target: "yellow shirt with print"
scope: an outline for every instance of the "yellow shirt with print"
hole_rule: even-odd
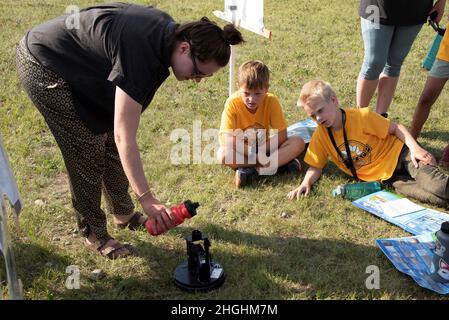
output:
[[[255,113],[249,112],[240,96],[240,92],[236,92],[225,102],[225,107],[222,114],[221,123],[219,134],[226,132],[236,135],[236,129],[240,129],[244,131],[248,129],[265,129],[267,137],[270,135],[270,128],[280,131],[287,129],[287,124],[280,104],[276,96],[270,93],[267,93]],[[221,138],[220,143],[222,144]]]
[[[446,31],[441,42],[437,55],[437,58],[441,60],[448,61],[449,63],[449,31]],[[449,23],[446,28],[446,30],[449,30]]]
[[[346,113],[346,123],[345,128],[348,140],[351,155],[358,177],[364,181],[383,181],[389,179],[392,175],[396,167],[399,156],[404,143],[395,136],[388,133],[389,129],[390,121],[378,114],[366,108],[358,108],[356,109],[345,109]],[[347,169],[344,163],[337,153],[329,137],[327,128],[319,124],[313,135],[305,156],[304,161],[309,165],[318,168],[324,168],[329,158],[334,163],[343,171],[352,176],[351,171]],[[332,130],[337,146],[345,158],[346,152],[343,135],[343,130],[336,131]]]

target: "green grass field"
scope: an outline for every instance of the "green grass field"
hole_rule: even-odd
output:
[[[162,236],[152,237],[143,231],[135,232],[118,230],[109,224],[110,233],[118,239],[133,245],[138,255],[113,262],[85,250],[80,236],[76,234],[67,179],[61,155],[44,121],[19,84],[15,68],[15,46],[30,27],[64,13],[67,6],[74,4],[85,7],[102,1],[28,0],[20,1],[0,0],[0,130],[24,203],[21,219],[21,234],[10,224],[18,270],[26,299],[435,299],[442,297],[421,288],[410,278],[398,272],[374,243],[376,238],[409,236],[406,232],[355,207],[348,201],[332,198],[331,191],[336,185],[351,181],[332,165],[328,165],[310,197],[299,201],[288,202],[286,194],[299,184],[302,177],[283,176],[267,177],[243,190],[236,190],[233,185],[233,172],[218,165],[194,164],[174,166],[170,162],[170,151],[174,145],[170,138],[171,131],[179,127],[192,133],[193,121],[201,121],[203,130],[219,127],[221,113],[228,93],[228,68],[201,83],[179,82],[172,76],[165,82],[141,120],[138,139],[147,176],[161,201],[174,205],[188,198],[201,203],[197,216]],[[312,79],[325,79],[333,85],[343,106],[354,106],[356,80],[363,57],[363,46],[360,34],[357,0],[330,1],[265,0],[265,26],[273,32],[272,41],[242,30],[246,43],[238,48],[237,65],[248,59],[262,59],[271,69],[271,91],[278,96],[290,124],[305,118],[305,114],[295,106],[301,85]],[[195,228],[207,233],[211,241],[213,258],[224,266],[228,277],[222,288],[207,294],[191,294],[180,291],[173,283],[173,271],[186,258],[184,237]],[[430,27],[424,25],[404,65],[401,78],[390,111],[391,119],[408,126],[427,74],[420,66],[433,37]],[[449,125],[447,121],[448,93],[445,89],[434,107],[419,141],[438,157],[449,139]],[[206,15],[223,25],[211,12],[223,9],[223,1],[154,0],[150,3],[168,12],[179,22],[194,20]],[[79,266],[81,273],[81,289],[72,291],[66,288],[66,268],[71,265]],[[368,265],[377,265],[380,270],[380,289],[368,290],[365,285]],[[87,278],[91,271],[98,268],[106,271],[106,277],[96,282]],[[0,266],[0,278],[4,281],[5,270]],[[37,205],[35,200],[42,200],[45,205]],[[150,1],[135,1],[146,4]]]

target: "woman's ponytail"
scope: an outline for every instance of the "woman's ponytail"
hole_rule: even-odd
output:
[[[233,24],[227,24],[223,30],[214,22],[210,21],[207,17],[203,17],[201,20],[187,23],[178,26],[176,30],[176,40],[189,42],[197,59],[203,62],[214,61],[219,65],[223,67],[229,62],[230,54],[230,45],[236,45],[244,41],[241,33],[237,30]]]
[[[223,33],[223,37],[225,42],[230,45],[236,45],[242,42],[243,42],[243,38],[241,34],[235,27],[233,24],[228,24],[224,26]]]

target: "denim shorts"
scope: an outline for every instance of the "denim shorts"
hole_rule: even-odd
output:
[[[378,79],[381,73],[391,77],[399,77],[402,64],[410,50],[412,45],[423,24],[408,26],[396,26],[377,24],[365,19],[361,18],[361,29],[365,52],[363,64],[360,73],[361,78],[368,80],[374,80]]]
[[[428,74],[428,76],[430,76],[436,78],[444,78],[448,79],[449,77],[449,62],[447,61],[436,58],[432,67]]]

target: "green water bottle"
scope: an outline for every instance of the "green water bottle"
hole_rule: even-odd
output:
[[[422,67],[427,70],[429,71],[432,67],[438,52],[443,36],[438,33],[436,33],[436,34],[429,49],[427,54],[422,63]]]
[[[377,181],[372,182],[359,182],[357,183],[338,185],[332,192],[333,197],[340,196],[351,201],[353,201],[367,195],[381,190],[381,184]]]
[[[422,63],[422,67],[427,70],[430,70],[432,67],[438,52],[440,45],[445,33],[445,29],[439,27],[439,26],[438,22],[435,22],[436,15],[429,17],[428,22],[436,32],[436,34],[432,42],[427,54]],[[434,14],[437,12],[435,11],[432,13]]]

